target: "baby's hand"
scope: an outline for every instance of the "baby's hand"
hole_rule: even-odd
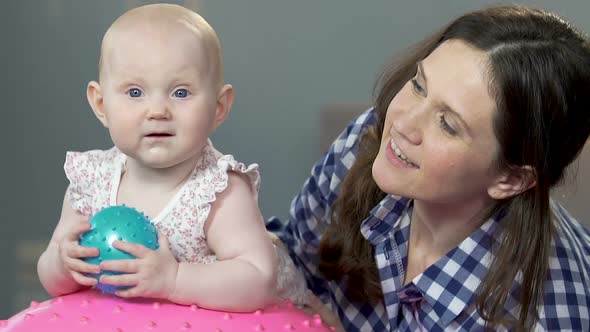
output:
[[[92,228],[88,221],[88,217],[80,215],[80,220],[63,238],[58,241],[58,251],[62,270],[67,274],[75,281],[79,284],[85,286],[93,286],[97,284],[97,279],[85,275],[85,273],[91,273],[96,274],[100,273],[100,268],[96,265],[85,262],[80,258],[94,257],[99,255],[99,250],[95,248],[86,247],[79,245],[79,239],[82,234],[87,232]]]
[[[121,272],[125,274],[113,275],[103,275],[100,280],[101,283],[117,286],[131,286],[132,288],[117,291],[116,295],[126,298],[137,297],[146,297],[153,298],[166,299],[175,291],[176,278],[178,270],[178,263],[169,248],[169,244],[165,235],[159,233],[158,238],[159,246],[158,250],[152,250],[142,245],[121,241],[117,241],[113,242],[113,246],[136,257],[136,259],[103,261],[100,265],[100,269],[110,271]]]

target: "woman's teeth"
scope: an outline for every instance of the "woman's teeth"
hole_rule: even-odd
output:
[[[406,164],[413,167],[418,167],[417,165],[407,159],[407,156],[398,148],[393,139],[391,139],[390,144],[395,154]]]

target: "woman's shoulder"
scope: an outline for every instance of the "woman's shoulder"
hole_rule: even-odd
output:
[[[590,234],[589,230],[577,221],[565,208],[555,201],[551,201],[551,209],[553,213],[556,232],[551,242],[551,250],[549,255],[547,279],[543,288],[542,300],[538,308],[538,325],[534,330],[546,330],[555,331],[565,329],[577,331],[586,331],[590,326]]]
[[[552,253],[549,258],[550,280],[554,283],[559,283],[559,287],[553,289],[563,289],[566,294],[570,294],[583,295],[590,304],[590,230],[575,219],[563,206],[553,200],[551,204],[553,214],[555,217],[556,235],[553,242],[554,246]]]
[[[315,175],[323,174],[323,177],[330,179],[335,177],[338,179],[342,179],[354,163],[357,157],[359,144],[363,135],[366,131],[377,123],[377,113],[374,108],[370,108],[359,115],[351,121],[334,141],[328,150],[312,168],[312,174]]]
[[[364,132],[377,123],[377,113],[376,108],[372,107],[359,115],[348,124],[348,125],[334,142],[331,150],[335,152],[341,152],[354,149],[357,145]]]
[[[579,255],[585,259],[586,263],[590,264],[590,229],[574,218],[562,205],[555,201],[551,201],[551,205],[552,211],[555,218],[555,223],[557,231],[557,239],[559,242],[563,242],[563,246],[571,249],[575,255]]]

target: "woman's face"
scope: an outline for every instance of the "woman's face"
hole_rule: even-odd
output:
[[[373,165],[373,176],[377,184],[384,192],[434,203],[452,204],[457,203],[464,204],[471,200],[489,200],[488,190],[498,180],[499,174],[493,165],[500,148],[493,131],[493,120],[496,110],[496,104],[490,93],[487,71],[487,54],[459,40],[450,40],[443,43],[419,64],[416,76],[405,85],[388,106],[380,148]]]

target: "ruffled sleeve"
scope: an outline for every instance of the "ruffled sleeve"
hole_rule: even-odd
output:
[[[260,186],[260,177],[259,168],[258,164],[254,163],[247,166],[240,162],[236,161],[232,155],[224,155],[218,159],[217,164],[218,169],[226,174],[230,171],[240,173],[245,175],[249,178],[253,193],[258,197],[258,193]],[[215,192],[219,192],[223,190],[227,184],[227,175],[224,180],[225,184],[221,190]]]
[[[97,150],[83,152],[67,152],[64,167],[65,174],[70,183],[66,192],[66,197],[74,209],[85,215],[92,215],[93,199],[97,190],[96,186],[97,174],[100,167],[104,159],[105,151]]]
[[[204,150],[203,155],[197,164],[194,184],[196,193],[197,211],[198,220],[197,225],[198,228],[203,228],[211,209],[211,205],[216,199],[217,195],[225,190],[228,184],[228,172],[236,172],[246,175],[250,183],[254,197],[258,199],[258,192],[260,185],[260,176],[257,164],[246,165],[240,162],[236,161],[232,155],[223,155],[216,150],[209,144]]]

